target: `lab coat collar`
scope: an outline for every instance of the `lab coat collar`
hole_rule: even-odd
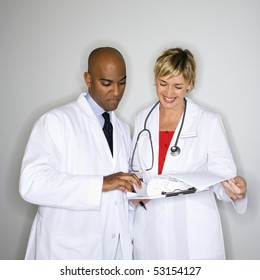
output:
[[[98,121],[97,117],[91,108],[85,97],[86,93],[83,93],[78,97],[77,102],[82,111],[86,116],[88,119],[88,125],[92,126],[92,130],[95,135],[96,138],[104,148],[104,151],[107,155],[107,157],[113,166],[113,170],[114,170],[116,166],[116,162],[118,161],[119,152],[121,148],[123,136],[123,132],[119,122],[114,111],[111,112],[111,120],[113,127],[113,157],[112,155],[109,148],[108,144],[102,129]]]
[[[154,151],[154,165],[153,169],[149,172],[151,176],[153,176],[157,175],[158,171],[158,164],[159,142],[159,106],[156,106],[153,113],[150,116],[147,123],[147,128],[151,131]],[[193,125],[197,118],[196,117],[199,111],[199,106],[194,103],[188,98],[186,98],[187,100],[187,106],[185,118],[181,134],[179,140],[182,138],[193,136],[198,134],[197,133],[193,128],[195,126]],[[181,118],[180,120],[177,127],[169,147],[172,147],[175,143],[180,128],[181,122]],[[169,152],[167,152],[167,156],[166,157],[164,166],[166,166],[168,161],[171,156]],[[147,114],[149,112],[152,107],[151,107],[147,110]]]
[[[179,147],[181,143],[181,142],[183,138],[195,137],[197,136],[196,123],[194,126],[194,123],[198,120],[199,106],[193,103],[190,99],[186,98],[187,99],[187,103],[185,119],[184,121],[182,130],[179,138],[178,145]],[[166,156],[164,166],[162,172],[163,173],[167,170],[171,170],[173,157],[168,149]],[[176,130],[169,146],[169,149],[173,146],[175,145],[176,139],[179,133],[180,128],[182,120],[182,118],[181,118],[177,126]],[[157,155],[157,162],[158,160],[158,153]],[[177,156],[176,158],[176,159],[180,156]]]

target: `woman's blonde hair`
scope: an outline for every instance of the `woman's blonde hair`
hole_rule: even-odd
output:
[[[172,76],[177,76],[181,74],[191,87],[191,91],[195,84],[196,74],[196,64],[193,56],[191,52],[186,49],[184,50],[180,48],[171,48],[173,49],[168,49],[163,52],[162,55],[158,57],[155,64],[154,69],[155,78],[167,76],[171,75]]]

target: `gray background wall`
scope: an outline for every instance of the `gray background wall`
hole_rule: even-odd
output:
[[[248,210],[244,215],[237,215],[229,204],[219,203],[228,259],[260,259],[260,219],[259,199],[260,195],[259,180],[259,152],[260,134],[258,130],[260,115],[259,105],[260,23],[260,2],[256,0],[184,0],[180,1],[170,0],[134,0],[130,1],[120,0],[44,0],[0,0],[0,127],[1,131],[0,162],[0,259],[23,259],[27,243],[27,239],[36,208],[21,199],[18,192],[19,172],[25,146],[34,123],[42,113],[54,107],[75,99],[85,88],[83,77],[89,51],[96,47],[106,45],[117,47],[125,56],[128,69],[128,82],[124,98],[117,112],[133,129],[133,118],[138,111],[155,101],[155,92],[153,84],[153,65],[156,58],[165,48],[180,46],[190,49],[196,57],[198,66],[198,78],[196,87],[191,95],[193,100],[219,113],[222,117],[230,142],[239,173],[247,179],[249,203]]]

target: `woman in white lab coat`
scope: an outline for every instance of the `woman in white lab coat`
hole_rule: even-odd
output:
[[[236,176],[236,170],[223,125],[219,116],[193,103],[190,99],[186,98],[186,112],[177,146],[181,149],[180,154],[172,156],[170,148],[174,146],[179,133],[184,113],[186,93],[191,91],[194,85],[196,68],[193,56],[189,51],[177,48],[167,50],[158,58],[154,69],[156,89],[160,103],[151,111],[151,107],[140,112],[136,117],[133,144],[135,144],[139,133],[144,127],[146,120],[146,128],[150,131],[154,154],[154,161],[152,165],[152,155],[150,143],[146,132],[140,135],[133,161],[135,167],[147,171],[143,173],[143,181],[148,183],[150,179],[159,174],[189,173],[193,172],[208,171],[229,179],[224,183],[215,185],[207,191],[181,196],[150,200],[146,205],[147,210],[139,206],[136,207],[134,226],[134,259],[225,259],[225,252],[220,217],[215,199],[215,195],[221,200],[231,202],[238,213],[243,213],[247,208],[246,185],[244,179]]]
[[[123,96],[126,82],[126,74],[125,63],[121,55],[117,50],[110,48],[99,48],[92,52],[89,59],[89,71],[84,74],[89,92],[79,96],[77,100],[69,104],[56,108],[45,114],[36,122],[27,145],[21,169],[20,186],[20,194],[26,201],[38,205],[38,209],[30,235],[25,259],[132,259],[132,245],[128,222],[128,203],[125,191],[132,190],[132,183],[139,184],[136,176],[124,172],[128,172],[131,146],[130,131],[127,125],[117,118],[114,112]],[[111,121],[113,126],[113,156],[110,150],[100,122],[104,111],[110,112]]]

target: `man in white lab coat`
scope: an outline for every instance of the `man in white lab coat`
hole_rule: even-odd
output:
[[[130,152],[130,131],[127,125],[117,118],[114,112],[123,96],[126,84],[126,71],[125,62],[121,54],[113,48],[97,48],[90,54],[88,64],[88,72],[83,74],[88,88],[88,92],[80,95],[77,100],[69,104],[56,108],[45,114],[36,122],[26,148],[22,164],[19,190],[23,199],[38,206],[38,210],[32,226],[25,259],[131,259],[133,255],[128,223],[128,201],[126,197],[126,191],[132,191],[132,184],[140,185],[139,179],[133,174],[128,173]],[[109,113],[113,129],[113,146],[111,151],[102,129],[105,121],[102,115],[105,111]]]

